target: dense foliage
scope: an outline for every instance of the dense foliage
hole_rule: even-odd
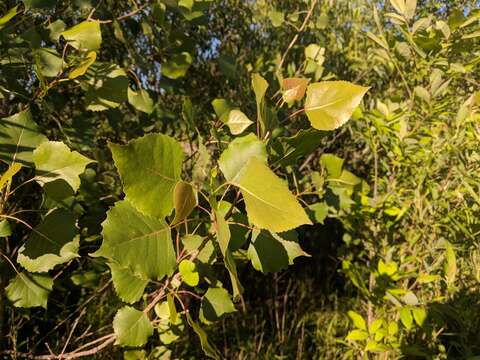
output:
[[[0,252],[0,353],[6,358],[58,359],[83,357],[104,359],[235,358],[342,358],[377,358],[474,359],[480,356],[480,233],[479,116],[480,11],[478,1],[402,0],[256,0],[121,0],[4,0],[0,5]]]

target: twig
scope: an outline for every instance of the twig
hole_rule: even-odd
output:
[[[305,28],[309,20],[313,13],[315,7],[318,1],[319,0],[312,0],[312,2],[309,10],[305,18],[303,23],[290,43],[287,48],[283,55],[279,64],[276,71],[277,75],[281,75],[281,70],[286,59],[286,57],[289,52],[293,46],[294,46],[298,39],[300,34],[302,33]]]

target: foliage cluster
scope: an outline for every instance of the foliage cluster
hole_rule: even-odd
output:
[[[1,346],[4,356],[50,359],[83,357],[114,358],[121,353],[126,359],[210,358],[473,358],[480,355],[480,308],[479,189],[479,112],[480,12],[477,1],[392,0],[388,1],[316,1],[160,0],[154,1],[74,0],[7,0],[0,5],[0,153],[3,169],[0,181],[1,290],[0,311]],[[263,298],[254,300],[263,285],[258,273],[274,280],[274,336],[264,335],[272,326],[261,325],[261,338],[253,347],[247,334],[239,335],[238,327],[256,329]],[[315,260],[327,247],[331,258],[324,278],[316,279]],[[224,328],[236,320],[237,340],[219,340],[234,333]],[[283,275],[289,278],[283,297],[277,289]],[[262,346],[263,337],[279,344]],[[288,272],[290,264],[306,273]]]

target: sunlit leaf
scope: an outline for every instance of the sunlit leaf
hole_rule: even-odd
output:
[[[172,273],[176,264],[176,258],[171,238],[170,229],[164,220],[156,219],[138,212],[128,201],[124,200],[116,203],[107,213],[107,219],[102,223],[103,229],[103,243],[99,250],[91,255],[104,257],[115,262],[122,268],[127,268],[136,276],[143,279],[160,279]]]
[[[134,347],[141,346],[147,343],[149,337],[153,335],[153,331],[154,329],[146,314],[129,306],[125,306],[118,311],[113,320],[113,327],[116,338],[116,344],[123,346],[130,346]]]
[[[229,114],[227,123],[226,123],[230,130],[233,135],[238,135],[244,132],[253,122],[242,112],[240,110],[234,109],[235,110],[231,110]]]
[[[128,90],[128,100],[131,105],[136,109],[145,113],[150,114],[154,111],[154,105],[153,101],[150,96],[146,90],[142,89],[136,92],[129,87]]]
[[[174,206],[174,198],[173,194],[175,186],[180,178],[182,161],[184,156],[180,144],[171,137],[161,134],[149,134],[130,142],[126,145],[109,144],[114,162],[120,174],[126,196],[137,209],[146,214],[157,217],[169,216]]]
[[[284,181],[279,178],[260,160],[256,157],[251,157],[243,169],[235,178],[231,180],[231,183],[239,187],[244,198],[248,217],[250,222],[261,229],[266,229],[275,232],[280,232],[292,229],[304,224],[312,224],[304,210],[296,198],[292,195]]]
[[[80,185],[80,175],[84,172],[87,165],[93,161],[75,151],[71,151],[63,142],[48,141],[41,144],[33,153],[33,159],[36,169],[36,175],[35,179],[42,185],[60,179],[65,180],[76,193]]]
[[[305,104],[305,111],[313,127],[320,130],[333,130],[338,128],[347,122],[369,88],[355,85],[345,81],[323,81],[325,82],[314,83],[308,86],[307,92],[307,96]]]
[[[62,32],[61,35],[71,46],[78,50],[99,50],[102,40],[102,36],[100,27],[100,23],[97,21],[84,21]]]

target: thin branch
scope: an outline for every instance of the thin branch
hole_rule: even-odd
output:
[[[303,23],[290,43],[287,48],[283,55],[279,64],[276,71],[277,75],[281,75],[283,65],[289,52],[293,46],[294,46],[298,39],[300,34],[302,33],[308,23],[309,20],[312,15],[318,0],[312,0],[312,2],[309,10],[305,18]]]

